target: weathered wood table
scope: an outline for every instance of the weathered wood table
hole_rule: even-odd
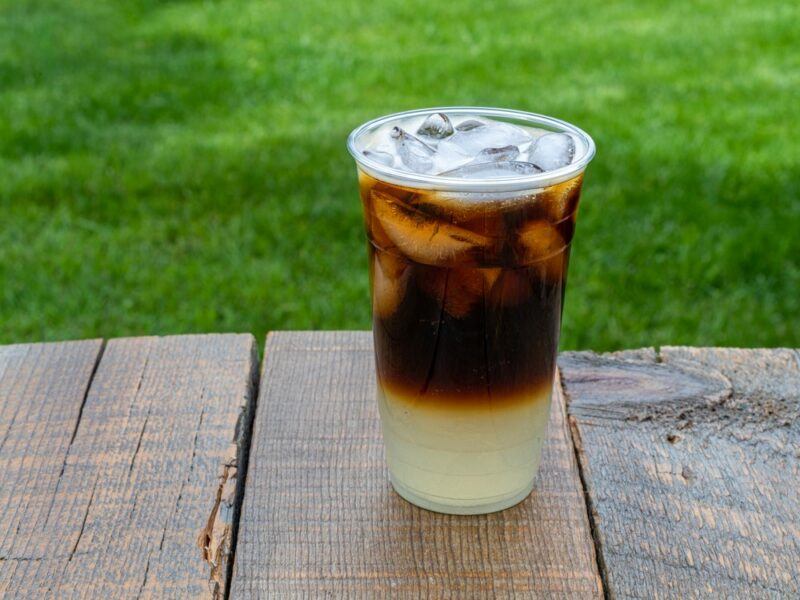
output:
[[[567,353],[562,356],[545,452],[535,492],[518,507],[477,518],[433,514],[407,504],[391,491],[385,474],[374,391],[370,334],[361,332],[271,333],[259,375],[256,341],[249,335],[210,335],[0,346],[0,593],[7,597],[168,597],[517,598],[800,597],[800,354],[796,351],[677,348],[647,349],[610,354]]]

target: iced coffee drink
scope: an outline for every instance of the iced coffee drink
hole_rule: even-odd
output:
[[[414,111],[377,119],[355,130],[348,143],[357,163],[367,236],[371,283],[378,400],[390,479],[395,490],[409,501],[426,509],[455,514],[475,514],[500,510],[518,503],[532,491],[548,419],[569,255],[584,170],[594,153],[594,143],[584,132],[564,122],[532,114],[506,110],[454,108]]]

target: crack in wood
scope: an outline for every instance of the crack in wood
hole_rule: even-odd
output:
[[[132,475],[138,454],[141,448],[144,433],[146,429],[150,414],[150,406],[148,406],[148,411],[146,415],[141,429],[138,437],[137,444],[130,463],[128,472],[128,476],[129,480]]]
[[[137,384],[136,390],[134,394],[134,399],[136,399],[142,387],[146,372],[149,364],[150,358],[150,352],[148,349],[148,353],[145,357],[144,362],[142,366],[141,371]]]
[[[77,417],[64,457],[61,468],[46,516],[43,523],[48,523],[65,472],[68,459],[82,419],[84,409],[98,369],[106,348],[106,341],[102,339],[94,364],[83,393]]]
[[[174,510],[172,514],[173,521],[178,513],[186,484],[188,484],[194,469],[195,460],[197,452],[197,440],[204,420],[205,412],[205,406],[203,405],[193,439],[192,446],[192,453],[186,477],[182,480],[178,495],[175,504]],[[162,527],[162,534],[159,546],[159,551],[163,551],[163,546],[166,534],[167,526]],[[206,390],[204,388],[201,394],[201,400],[205,397]]]
[[[128,418],[130,421],[130,416],[137,401],[144,382],[151,356],[151,349],[148,349],[138,377],[137,386],[130,404]],[[139,433],[135,450],[131,459],[128,472],[128,479],[130,480],[135,465],[136,459],[140,450],[143,438],[150,416],[152,404],[149,404],[147,410],[144,421]]]
[[[225,584],[223,595],[225,599],[230,598],[232,579],[238,541],[238,534],[249,465],[249,459],[255,415],[258,402],[261,373],[259,369],[260,364],[257,344],[251,347],[249,384],[241,406],[235,429],[235,440],[237,444],[238,470],[238,484],[236,489],[232,514],[231,543],[231,548],[226,569]]]
[[[202,552],[203,559],[211,568],[209,579],[210,588],[214,598],[220,598],[224,590],[224,558],[230,554],[232,538],[232,527],[231,510],[235,501],[237,472],[236,462],[238,451],[238,445],[234,442],[229,448],[226,459],[219,476],[220,482],[218,487],[214,504],[205,527],[201,532],[198,538],[198,545]]]
[[[141,597],[146,585],[148,579],[150,564],[151,557],[148,557],[144,571],[143,581],[142,582],[137,594],[137,599]]]
[[[97,479],[95,479],[92,490],[80,528],[78,536],[72,549],[69,558],[67,562],[71,561],[77,549],[84,531],[85,527],[95,494],[97,485]]]
[[[257,403],[259,380],[258,348],[254,345],[251,352],[251,365],[247,390],[241,405],[234,432],[234,438],[227,451],[219,475],[219,482],[215,500],[206,523],[198,536],[197,545],[201,550],[202,558],[210,567],[208,584],[214,600],[229,597],[237,539],[240,512],[243,499],[250,447],[253,419]]]
[[[134,491],[133,502],[130,509],[129,516],[129,521],[132,522],[134,517],[134,515],[138,502],[138,496],[139,492],[138,488]],[[109,544],[111,540],[109,537]]]
[[[102,340],[95,362],[84,391],[77,418],[71,436],[68,446],[67,455],[68,455],[77,434],[82,418],[84,409],[93,383],[98,369],[104,354],[106,346],[106,341]],[[64,469],[63,465],[60,476],[63,475]]]

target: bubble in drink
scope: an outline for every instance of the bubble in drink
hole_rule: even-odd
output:
[[[398,127],[394,127],[391,131],[390,136],[394,140],[397,151],[403,163],[414,172],[419,173],[429,173],[435,164],[433,158],[435,150],[417,138]]]
[[[518,161],[504,161],[500,162],[471,163],[450,171],[442,173],[443,176],[465,178],[465,179],[480,178],[495,178],[518,177],[543,172],[540,168],[531,163]]]
[[[508,145],[503,147],[491,148],[485,148],[478,154],[474,160],[475,163],[497,162],[506,161],[514,161],[519,157],[520,153],[519,148],[513,145]]]
[[[417,131],[417,135],[422,136],[436,140],[441,140],[453,134],[454,130],[453,126],[449,118],[443,113],[435,113],[427,117]]]
[[[544,171],[548,171],[560,168],[571,164],[576,150],[575,143],[572,137],[566,134],[560,133],[549,133],[538,138],[530,152],[529,160],[538,166]]]

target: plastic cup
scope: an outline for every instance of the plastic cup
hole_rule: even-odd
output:
[[[481,514],[505,509],[523,500],[533,490],[549,415],[570,247],[574,231],[584,171],[596,151],[592,139],[583,131],[563,121],[531,113],[497,109],[460,107],[417,110],[374,119],[351,132],[347,146],[356,161],[368,243],[378,401],[390,480],[397,493],[419,507],[450,514]],[[528,128],[533,136],[558,131],[572,136],[576,149],[571,164],[551,171],[504,178],[468,179],[413,173],[387,165],[362,150],[396,122],[414,123],[441,111],[456,121],[467,116],[496,120]]]

